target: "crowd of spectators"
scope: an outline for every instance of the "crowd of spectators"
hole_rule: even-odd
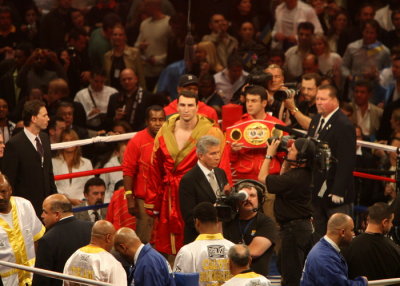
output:
[[[200,232],[200,245],[206,245],[206,235],[248,245],[248,249],[234,246],[227,257],[230,243],[225,245],[224,268],[226,279],[250,269],[267,277],[269,260],[275,252],[294,254],[286,248],[292,242],[284,240],[280,251],[277,231],[288,234],[304,232],[304,250],[294,271],[284,257],[281,263],[284,285],[291,285],[290,274],[298,284],[306,254],[311,248],[311,216],[319,238],[330,231],[329,216],[340,211],[353,217],[356,232],[365,232],[367,213],[353,213],[354,204],[369,207],[383,202],[394,208],[400,207],[395,184],[349,178],[353,169],[386,174],[395,179],[396,154],[353,145],[356,139],[400,147],[400,1],[300,0],[52,0],[0,0],[0,149],[1,171],[6,175],[0,183],[11,186],[15,195],[30,200],[36,213],[50,230],[55,222],[46,225],[46,213],[63,213],[63,205],[70,215],[70,207],[86,207],[111,202],[108,210],[84,210],[75,216],[93,223],[103,219],[112,222],[115,228],[104,222],[91,233],[100,248],[105,242],[107,253],[114,243],[97,239],[103,230],[113,236],[120,227],[134,228],[136,233],[124,228],[117,234],[116,255],[126,268],[128,282],[135,274],[128,266],[137,260],[129,250],[142,251],[142,243],[152,243],[156,250],[168,256],[197,247],[193,241]],[[223,136],[227,121],[240,125],[252,120],[263,120],[305,130],[312,137],[327,141],[335,158],[334,167],[325,174],[313,172],[309,190],[304,186],[305,203],[297,201],[293,205],[308,205],[302,217],[295,217],[278,206],[290,201],[277,186],[277,177],[267,180],[259,174],[265,158],[270,160],[267,174],[278,175],[285,165],[279,156],[258,148],[250,149]],[[201,232],[193,224],[193,208],[202,201],[214,203],[220,193],[242,179],[258,180],[272,190],[267,195],[251,184],[245,188],[259,197],[248,216],[239,213],[232,222],[207,228],[200,224]],[[139,132],[130,142],[74,147],[50,151],[51,144],[129,132]],[[54,181],[52,176],[123,165],[123,170],[119,172]],[[395,209],[393,218],[385,206],[377,205],[373,222],[400,226],[400,212]],[[341,233],[335,233],[336,245],[322,239],[318,247],[342,246]],[[385,226],[383,235],[390,234],[398,244],[400,233]],[[350,276],[368,276],[349,262]],[[145,250],[163,266],[165,261],[146,245]],[[351,217],[341,217],[336,224],[348,226]],[[178,261],[174,268],[196,270],[195,264],[180,266]],[[255,221],[264,226],[249,235]],[[0,209],[1,220],[11,210]],[[231,272],[228,274],[228,259],[232,258]],[[0,275],[5,283],[6,272],[0,269]],[[307,233],[299,226],[299,218],[306,227]],[[40,246],[52,235],[47,232]],[[52,199],[61,202],[53,209]],[[63,271],[61,264],[51,270]],[[379,210],[385,213],[383,218],[376,214]],[[204,134],[215,138],[201,139]],[[166,278],[170,269],[164,268]],[[271,136],[278,134],[271,128]]]

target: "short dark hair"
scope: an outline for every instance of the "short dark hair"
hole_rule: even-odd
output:
[[[302,76],[302,80],[312,80],[312,78],[315,82],[317,87],[321,84],[321,81],[322,79],[320,75],[316,73],[307,73],[303,75]]]
[[[188,98],[194,98],[196,102],[196,106],[198,104],[199,98],[198,100],[198,95],[190,91],[182,90],[184,91],[180,91],[180,93],[178,95],[178,104],[179,102],[179,98],[182,96]]]
[[[353,88],[354,91],[356,87],[366,87],[369,93],[370,92],[372,91],[372,86],[370,82],[371,81],[368,81],[364,79],[360,79],[356,81]]]
[[[102,186],[106,187],[104,180],[98,177],[92,177],[94,178],[90,178],[85,184],[84,189],[84,194],[88,194],[89,192],[89,188],[92,186]]]
[[[39,100],[29,100],[31,101],[27,101],[24,105],[22,116],[23,123],[25,127],[29,127],[29,126],[31,122],[32,116],[36,116],[38,115],[41,108],[44,107],[45,107],[45,103],[43,101]]]
[[[55,117],[51,117],[48,125],[48,129],[55,129],[56,127],[56,122],[65,122],[63,118],[60,116],[53,116]]]
[[[213,204],[209,202],[201,202],[194,208],[193,213],[193,218],[198,219],[200,222],[205,223],[216,223],[217,221],[217,211]]]
[[[378,202],[368,208],[368,215],[369,221],[376,224],[380,224],[384,219],[389,219],[393,216],[392,215],[394,212],[393,208],[386,203],[380,202]]]
[[[81,36],[86,37],[87,35],[86,31],[85,31],[81,29],[75,29],[77,28],[73,29],[68,33],[68,39],[71,39],[77,41]],[[79,11],[78,9],[77,11]]]
[[[364,30],[367,26],[368,25],[375,29],[375,30],[378,36],[379,34],[379,29],[380,27],[378,22],[374,19],[369,19],[362,23],[361,27],[362,29],[360,30],[364,31]]]
[[[228,69],[236,67],[240,67],[243,68],[243,63],[241,58],[238,54],[234,53],[230,55],[227,60],[227,67]]]
[[[106,72],[102,69],[98,68],[96,68],[92,70],[90,74],[91,78],[95,78],[93,77],[98,76],[107,77],[107,76]]]
[[[247,96],[247,94],[258,95],[260,96],[261,100],[261,101],[266,100],[267,100],[267,93],[265,88],[261,86],[257,85],[253,85],[245,88],[245,96]]]
[[[233,263],[235,265],[239,267],[245,267],[249,264],[250,258],[250,253],[247,245],[243,244],[239,244],[241,245],[235,245],[231,247],[230,248],[228,252],[228,257]],[[243,247],[245,251],[241,252],[237,251],[237,247]]]
[[[337,90],[333,85],[325,84],[320,86],[319,85],[318,90],[329,90],[329,95],[331,98],[335,98],[339,100]]]
[[[302,29],[307,30],[311,30],[311,31],[313,34],[315,30],[315,26],[310,22],[303,22],[299,23],[299,24],[297,28],[297,32],[298,32]]]
[[[162,111],[164,114],[165,117],[165,113],[163,107],[159,105],[152,105],[148,107],[145,112],[145,121],[148,121],[150,118],[150,112],[152,111],[159,112],[157,111]]]
[[[120,24],[121,22],[121,18],[115,13],[110,13],[105,16],[104,17],[102,21],[102,29],[105,30],[113,28],[116,24]]]

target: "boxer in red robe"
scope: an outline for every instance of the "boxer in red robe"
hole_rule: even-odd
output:
[[[154,145],[154,139],[157,133],[166,119],[165,114],[161,106],[154,105],[149,107],[146,111],[146,122],[147,128],[139,132],[130,140],[124,153],[123,168],[123,178],[128,207],[130,214],[136,216],[136,232],[143,243],[150,242],[152,228],[153,226],[153,218],[148,215],[144,208],[144,200],[150,179],[149,174],[152,153]]]
[[[197,140],[204,135],[211,135],[217,138],[222,142],[226,141],[220,129],[214,126],[213,121],[207,118],[197,114],[198,110],[198,99],[196,94],[186,91],[181,91],[178,96],[178,114],[172,116],[167,120],[158,133],[155,140],[151,169],[150,173],[151,175],[148,190],[146,194],[145,207],[151,215],[159,215],[159,221],[157,226],[155,242],[155,248],[159,251],[166,254],[176,254],[183,245],[183,233],[184,223],[180,211],[180,203],[184,204],[186,202],[179,202],[179,184],[182,176],[197,163],[196,146]],[[230,174],[229,160],[221,160],[220,167]],[[224,148],[225,144],[221,144],[221,153]]]

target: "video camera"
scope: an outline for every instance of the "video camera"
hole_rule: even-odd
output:
[[[257,191],[259,202],[259,209],[264,201],[265,187],[259,182],[254,180],[248,179],[244,179],[246,180],[241,180],[236,183],[229,194],[222,194],[218,195],[216,203],[217,214],[220,221],[225,222],[231,221],[235,217],[239,210],[239,205],[238,203],[246,201],[249,197],[248,193],[244,189],[247,184],[251,184]],[[252,211],[258,211],[258,208]]]
[[[289,127],[278,124],[274,125],[276,129],[281,130],[293,135],[294,136],[283,136],[281,139],[277,137],[272,137],[267,140],[270,145],[274,139],[278,139],[282,141],[277,148],[286,152],[288,151],[288,146],[292,144],[295,138],[304,138],[310,140],[314,144],[315,148],[315,153],[313,157],[313,162],[309,164],[314,169],[322,173],[327,172],[330,168],[332,163],[337,160],[332,156],[331,150],[327,142],[323,141],[310,137],[308,137],[304,134]],[[290,144],[290,139],[292,141]]]

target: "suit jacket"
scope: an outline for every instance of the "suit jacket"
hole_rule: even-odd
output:
[[[194,227],[193,214],[193,210],[198,203],[205,202],[210,202],[214,204],[217,198],[208,180],[198,165],[197,164],[183,176],[180,182],[179,190],[180,206],[182,217],[185,223],[184,234],[184,243],[186,244],[194,241],[198,234]],[[228,182],[224,169],[216,168],[214,170],[217,181],[221,191]]]
[[[87,210],[79,212],[74,212],[75,219],[76,218],[80,220],[87,221],[91,222],[91,218]],[[107,208],[104,208],[96,210],[100,213],[101,219],[105,219],[106,217],[107,212]],[[84,203],[81,204],[76,207],[83,207],[87,205]]]
[[[50,228],[38,242],[38,246],[36,254],[36,260],[35,267],[37,267],[62,273],[66,262],[73,253],[78,249],[90,243],[92,223],[78,220],[72,216],[59,221]],[[48,278],[40,275],[35,274],[33,278],[33,285],[41,286],[52,285],[62,285],[62,280]]]
[[[331,167],[328,172],[324,173],[318,172],[314,167],[314,195],[316,196],[320,190],[324,181],[327,180],[327,189],[324,195],[325,202],[328,203],[328,207],[333,207],[328,199],[328,194],[334,194],[344,198],[344,204],[351,203],[354,201],[353,171],[355,166],[356,158],[355,152],[356,140],[355,129],[353,123],[338,109],[325,124],[318,137],[319,140],[327,142],[331,150],[331,154],[336,161],[332,163]],[[317,130],[321,115],[319,114],[312,118],[308,132],[308,136],[314,136]]]
[[[8,178],[13,190],[13,195],[23,197],[29,200],[33,205],[38,217],[40,217],[42,210],[42,201],[48,196],[57,192],[55,184],[51,156],[50,142],[48,135],[41,131],[39,135],[44,151],[44,157],[43,166],[39,154],[36,149],[26,136],[24,131],[21,131],[7,142],[2,162],[3,172]]]

